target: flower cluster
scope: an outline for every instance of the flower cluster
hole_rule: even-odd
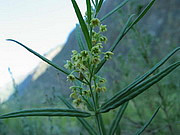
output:
[[[113,54],[113,53],[109,51],[105,52],[102,52],[103,44],[107,43],[107,39],[102,33],[107,31],[107,29],[106,25],[101,24],[99,19],[97,18],[92,18],[90,22],[89,21],[89,26],[92,28],[88,30],[91,35],[90,34],[92,44],[92,48],[89,50],[85,50],[78,52],[75,50],[72,51],[71,59],[67,61],[65,65],[64,66],[65,68],[71,71],[71,72],[72,73],[67,76],[67,80],[73,82],[73,86],[70,87],[70,88],[72,92],[70,96],[73,100],[73,102],[77,107],[82,105],[83,104],[88,104],[88,100],[86,100],[95,96],[93,95],[96,95],[106,91],[105,83],[106,81],[105,79],[95,74],[95,70],[100,62],[103,55],[106,60],[110,59]],[[76,79],[80,80],[82,82],[81,84],[77,83]]]

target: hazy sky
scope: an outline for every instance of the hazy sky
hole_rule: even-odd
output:
[[[40,61],[39,59],[21,47],[14,43],[5,41],[5,39],[11,38],[19,41],[38,52],[42,55],[58,45],[62,45],[66,40],[69,34],[75,26],[76,23],[78,22],[76,17],[70,0],[0,0],[0,93],[5,90],[2,88],[6,82],[10,81],[10,76],[8,72],[8,67],[10,67],[15,79],[25,75],[33,69]],[[80,9],[84,12],[86,7],[84,4],[85,0],[77,0],[78,5],[79,3]]]

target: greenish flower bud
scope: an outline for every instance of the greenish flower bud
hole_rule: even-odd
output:
[[[94,90],[99,93],[103,90],[102,89],[101,87],[98,87]]]
[[[92,39],[92,43],[94,46],[97,42],[97,40],[96,39]]]
[[[84,72],[84,70],[85,72],[87,68],[83,65],[80,67],[80,70]]]
[[[76,55],[78,52],[76,50],[72,50],[73,55]]]
[[[101,61],[99,56],[94,56],[92,59],[92,64],[96,65],[100,63],[100,61]]]
[[[70,94],[70,97],[74,99],[78,98],[78,96],[76,92],[74,92]]]
[[[82,99],[78,98],[74,100],[73,101],[73,105],[74,103],[77,107],[82,103]]]
[[[115,53],[110,52],[112,51],[108,51],[104,53],[105,55],[105,59],[107,60],[113,57],[110,57]]]
[[[95,45],[99,47],[99,48],[103,48],[102,43],[98,43]]]
[[[92,36],[94,37],[96,33],[93,29],[92,32]]]
[[[90,90],[84,90],[82,93],[82,95],[90,97]]]
[[[107,26],[106,25],[102,25],[101,23],[100,28],[100,32],[104,32],[107,31]]]
[[[83,57],[87,57],[88,55],[88,51],[85,50],[81,51],[82,58]]]
[[[64,66],[65,68],[70,70],[73,69],[73,63],[71,61],[67,60],[67,62]]]
[[[102,92],[106,92],[107,88],[106,90],[106,87],[102,87]]]
[[[102,35],[99,39],[100,41],[106,43],[107,41],[107,37],[103,36]]]
[[[99,54],[101,51],[99,47],[100,46],[94,46],[93,48],[92,46],[91,52],[94,54]]]
[[[107,81],[103,78],[102,77],[99,81],[99,83],[103,84],[104,83]]]
[[[71,74],[67,76],[67,80],[72,81],[74,81],[76,79],[74,75]]]
[[[99,26],[100,24],[100,20],[97,18],[93,18],[91,21],[90,25],[93,27]]]

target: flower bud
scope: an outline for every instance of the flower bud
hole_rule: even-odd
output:
[[[90,25],[93,27],[99,26],[100,24],[100,20],[97,18],[93,18],[91,21]]]
[[[72,81],[74,81],[76,79],[74,75],[71,74],[67,76],[67,80]]]
[[[107,31],[107,26],[106,25],[102,25],[101,23],[100,28],[100,32],[104,32]]]

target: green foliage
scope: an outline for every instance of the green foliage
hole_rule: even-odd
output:
[[[61,96],[59,97],[68,109],[51,108],[43,109],[33,109],[18,111],[1,115],[0,119],[4,119],[17,117],[38,116],[63,116],[76,117],[78,120],[90,135],[106,135],[107,132],[108,135],[112,135],[120,132],[121,129],[119,127],[121,118],[122,118],[125,111],[129,102],[133,101],[133,99],[154,85],[173,71],[180,65],[179,61],[173,63],[161,70],[159,68],[173,56],[177,52],[180,50],[180,47],[177,48],[164,58],[147,72],[141,76],[135,79],[135,80],[120,91],[115,92],[112,97],[105,100],[102,97],[102,93],[105,93],[106,91],[105,79],[99,75],[99,70],[103,67],[107,60],[109,60],[114,53],[113,52],[116,48],[118,44],[125,36],[144,16],[154,4],[155,0],[152,0],[137,17],[132,22],[133,15],[130,16],[119,35],[109,50],[106,51],[102,50],[103,46],[107,42],[107,38],[101,33],[107,31],[106,25],[100,23],[116,12],[128,2],[128,0],[124,1],[101,19],[98,19],[97,16],[100,10],[103,5],[103,0],[86,0],[87,10],[86,14],[85,19],[83,18],[80,10],[75,0],[71,0],[81,28],[84,37],[86,42],[84,45],[80,33],[79,27],[77,24],[77,37],[79,46],[81,51],[79,52],[73,49],[72,53],[71,60],[68,60],[64,67],[70,71],[67,71],[60,67],[49,60],[21,43],[17,41],[12,39],[8,39],[8,41],[12,41],[20,45],[47,63],[66,75],[67,75],[67,80],[74,84],[69,88],[73,91],[70,96],[73,100],[75,107],[67,100]],[[118,108],[120,106],[119,110],[114,118],[111,123],[112,123],[110,127],[106,127],[104,124],[104,120],[103,113],[111,113],[110,110],[113,111]],[[158,112],[160,108],[160,106],[152,116],[150,120],[135,133],[139,135],[143,132],[152,121]],[[94,119],[96,125],[92,124],[91,119]],[[91,118],[86,120],[81,117],[89,117]],[[168,110],[164,108],[165,112]]]

